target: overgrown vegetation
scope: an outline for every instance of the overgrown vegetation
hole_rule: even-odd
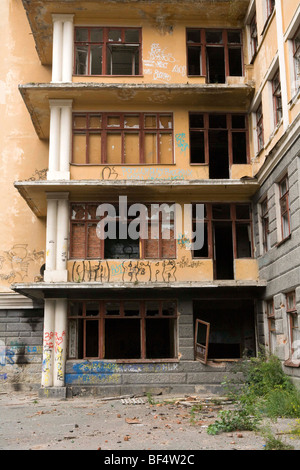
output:
[[[290,378],[284,373],[279,359],[274,356],[268,356],[262,353],[256,358],[252,358],[241,362],[233,372],[236,374],[236,380],[226,380],[225,384],[228,396],[234,401],[235,405],[233,410],[220,411],[217,421],[208,427],[208,434],[217,434],[221,432],[229,432],[237,430],[247,430],[254,431],[259,430],[261,422],[265,417],[274,420],[278,418],[300,418],[300,391],[296,389]],[[280,442],[269,433],[267,437],[266,449],[271,447],[278,448],[285,445]]]

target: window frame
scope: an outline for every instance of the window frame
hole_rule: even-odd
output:
[[[278,69],[273,78],[271,82],[272,86],[272,94],[274,111],[274,115],[275,127],[281,122],[283,116],[282,103],[281,83],[280,78],[280,73],[279,69]]]
[[[274,299],[270,299],[265,302],[265,310],[267,321],[268,327],[269,347],[269,351],[271,354],[274,353],[273,343],[273,339],[275,343],[276,346],[276,331],[275,318],[275,314]],[[272,337],[275,336],[274,338]]]
[[[176,215],[174,212],[174,218],[172,219],[174,228],[173,233],[173,238],[166,240],[170,243],[173,242],[174,256],[163,256],[163,243],[165,239],[162,238],[162,214],[160,210],[158,222],[159,226],[159,238],[156,240],[149,240],[158,242],[158,253],[157,257],[151,256],[145,256],[147,239],[139,238],[139,258],[105,258],[105,240],[99,240],[100,257],[88,256],[89,251],[88,226],[90,224],[94,225],[100,222],[101,218],[92,219],[88,218],[89,208],[91,206],[99,206],[101,203],[93,201],[87,202],[83,202],[70,202],[70,239],[69,260],[107,260],[124,259],[129,261],[132,260],[172,260],[177,259],[176,227]],[[80,225],[84,225],[84,257],[75,256],[74,251],[74,244],[73,225]],[[72,219],[73,206],[84,206],[85,218],[83,219]],[[171,207],[174,203],[169,202],[164,203],[155,202],[154,204],[166,204]],[[127,213],[127,223],[129,224],[135,217],[129,217]],[[118,207],[118,203],[109,202],[117,208]],[[148,228],[151,223],[151,216],[148,219]],[[149,202],[144,205],[150,206]],[[116,220],[120,217],[117,215]]]
[[[213,222],[231,222],[232,228],[233,252],[234,259],[253,259],[254,257],[253,223],[252,207],[250,203],[225,203],[221,202],[205,203],[202,202],[201,204],[205,204],[206,215],[204,221],[207,225],[208,247],[208,256],[204,257],[200,257],[194,256],[194,252],[192,250],[192,259],[214,259],[213,227]],[[238,257],[237,248],[237,225],[250,225],[250,231],[251,235],[250,240],[251,252],[251,256],[246,258],[242,257]],[[218,206],[220,205],[229,207],[229,218],[213,218],[213,205]],[[237,218],[237,206],[246,206],[249,208],[249,212],[250,218]],[[193,215],[192,217],[192,224],[203,222],[201,221],[197,221]],[[198,203],[192,202],[193,206]]]
[[[260,205],[261,211],[261,220],[262,234],[262,238],[263,254],[267,253],[270,249],[270,241],[269,236],[270,238],[269,221],[269,211],[268,202],[268,198],[267,196],[261,201]],[[264,211],[264,207],[265,205],[265,209]]]
[[[288,175],[285,175],[279,182],[278,184],[279,188],[279,204],[280,212],[281,234],[281,241],[284,241],[288,239],[291,235],[291,227],[290,212],[289,189],[289,180]],[[284,234],[284,215],[286,215],[287,213],[288,230],[288,234]],[[282,193],[282,186],[283,182],[286,182],[286,189],[285,193]],[[285,210],[283,210],[283,205],[285,206]]]
[[[82,336],[83,346],[82,356],[79,360],[94,359],[105,360],[105,320],[121,319],[125,321],[135,319],[140,321],[140,345],[141,357],[137,359],[110,359],[114,361],[126,363],[139,362],[178,362],[177,334],[179,313],[178,315],[178,305],[176,299],[155,299],[151,298],[139,299],[108,299],[75,299],[69,302],[68,307],[68,327],[72,320],[83,320]],[[162,319],[169,319],[174,320],[174,326],[173,330],[174,340],[174,357],[162,359],[160,358],[147,358],[146,347],[146,319],[158,321]],[[86,331],[86,321],[98,321],[98,356],[92,357],[86,355],[86,346],[87,342]],[[125,302],[137,302],[139,305],[139,315],[133,315],[125,316],[124,309]],[[159,305],[159,314],[154,316],[147,315],[146,310],[147,302],[157,302]],[[108,315],[106,311],[106,305],[110,303],[119,303],[120,307],[119,314],[115,315]],[[94,303],[98,303],[98,315],[86,316],[86,306],[89,302]],[[163,303],[174,303],[175,309],[175,315],[163,315]],[[82,306],[82,315],[71,315],[72,304],[79,304],[80,302]],[[70,348],[70,339],[69,337],[68,351],[67,355],[69,360],[78,360],[78,350],[78,346],[76,352],[76,357],[69,356]]]
[[[81,26],[77,25],[79,26],[75,26],[74,37],[74,54],[73,75],[78,77],[87,76],[107,76],[109,77],[114,76],[119,77],[123,76],[130,77],[142,76],[142,27],[124,27],[92,26]],[[114,44],[122,45],[131,44],[137,45],[139,50],[139,74],[132,74],[128,75],[124,74],[119,74],[115,75],[111,74],[107,74],[107,48],[109,44],[113,45]],[[102,74],[91,74],[90,66],[91,46],[102,46]],[[77,63],[76,58],[76,49],[81,46],[79,45],[88,47],[88,69],[86,74],[80,74],[76,73],[76,67]],[[135,43],[131,43],[125,42],[125,35],[127,30],[138,30],[139,34],[139,42]],[[91,35],[91,30],[101,29],[103,33],[102,41],[94,42],[90,41]],[[81,29],[86,29],[88,32],[88,41],[76,41],[76,31]],[[113,41],[109,40],[109,30],[121,30],[121,41]]]
[[[255,12],[252,17],[249,26],[250,45],[251,55],[251,61],[253,60],[257,53],[258,47],[258,36],[257,17],[256,12]]]
[[[295,350],[293,346],[295,338],[295,335],[294,330],[297,330],[299,335],[299,326],[295,326],[295,319],[299,320],[298,319],[298,315],[296,305],[296,293],[295,291],[291,291],[285,294],[286,302],[286,310],[289,332],[289,360],[293,360],[293,355],[294,357]],[[291,296],[292,298],[292,305],[291,307],[287,306],[289,305],[289,300],[287,299]]]
[[[246,164],[250,164],[250,148],[249,139],[248,116],[243,113],[214,113],[198,112],[194,111],[189,113],[189,124],[190,146],[190,159],[189,164],[192,166],[197,165],[209,165],[210,158],[209,151],[210,153],[209,144],[209,131],[217,130],[224,131],[228,131],[228,153],[229,169],[233,165]],[[246,143],[246,161],[243,163],[233,163],[233,154],[232,137],[234,133],[245,133]],[[204,134],[204,162],[196,163],[191,162],[191,136],[192,132],[196,133],[196,132]],[[219,115],[226,116],[226,128],[218,129],[209,126],[209,117],[215,115]],[[203,115],[204,127],[192,128],[191,125],[191,115]],[[234,128],[232,125],[232,116],[243,116],[245,119],[245,128]]]
[[[268,21],[272,14],[275,9],[275,0],[266,0],[266,9],[267,17],[266,21]]]
[[[264,148],[265,143],[264,140],[264,120],[262,103],[260,103],[255,113],[256,119],[256,131],[257,137],[258,153],[262,151]]]
[[[241,63],[242,73],[241,77],[245,75],[245,67],[243,58],[244,50],[242,29],[233,29],[211,28],[201,28],[187,27],[186,30],[186,46],[187,68],[187,77],[193,77],[206,76],[206,83],[214,83],[209,81],[207,66],[207,47],[224,47],[224,66],[225,82],[226,84],[226,79],[230,74],[229,53],[229,49],[235,49],[239,48],[241,53]],[[189,47],[200,47],[201,58],[200,65],[201,65],[200,74],[189,74],[189,60],[188,62],[189,54]],[[206,39],[206,33],[209,32],[218,32],[218,31],[222,33],[222,43],[214,44],[216,43],[208,43]],[[194,31],[198,31],[200,35],[200,42],[190,43],[188,41],[188,33]],[[240,33],[240,43],[230,43],[228,40],[228,33],[232,33],[230,32]]]
[[[296,32],[293,37],[292,39],[293,49],[293,65],[294,69],[295,85],[295,94],[299,91],[300,85],[300,25],[299,25]],[[299,37],[299,44],[297,48],[296,46],[296,38]],[[297,54],[299,55],[299,59],[296,58]],[[298,63],[298,68],[297,66]]]
[[[174,148],[174,117],[173,112],[100,112],[88,112],[81,111],[72,113],[72,152],[71,165],[90,165],[94,166],[107,165],[121,166],[150,165],[174,165],[175,161]],[[121,134],[121,162],[107,162],[107,135]],[[138,134],[139,146],[139,162],[126,162],[125,155],[125,135],[130,135]],[[86,135],[86,146],[85,163],[76,163],[74,160],[74,135]],[[90,163],[89,144],[89,139],[90,135],[96,135],[99,134],[101,139],[101,153],[98,163]],[[172,153],[170,162],[166,163],[161,162],[160,135],[169,135],[171,140]],[[145,141],[147,135],[156,135],[156,162],[146,163],[146,148]],[[138,128],[125,127],[125,116],[138,116],[139,126]],[[89,128],[90,118],[94,116],[101,116],[102,124],[102,128]],[[160,117],[166,117],[170,117],[171,127],[166,128],[160,127],[159,122]],[[86,126],[81,128],[75,126],[75,119],[78,117],[86,117]],[[112,127],[108,125],[108,117],[118,117],[121,125]],[[146,118],[151,116],[156,118],[156,126],[147,128],[145,122]]]

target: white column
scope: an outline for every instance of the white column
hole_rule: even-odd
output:
[[[50,100],[50,125],[49,148],[49,170],[47,174],[47,180],[70,180],[70,166],[72,137],[72,100]]]
[[[275,0],[277,30],[278,46],[279,63],[280,71],[281,91],[282,99],[283,121],[285,131],[289,125],[288,97],[287,86],[287,75],[285,59],[284,44],[283,27],[282,4],[281,0]]]
[[[59,169],[60,142],[61,114],[61,110],[54,100],[50,100],[50,126],[49,149],[49,170],[47,174],[47,179],[56,179],[56,174]]]
[[[63,387],[65,384],[65,369],[67,346],[67,308],[68,306],[67,299],[56,299],[55,316],[55,340],[54,363],[54,370],[53,385],[57,387]]]
[[[72,131],[72,101],[66,100],[61,108],[61,121],[60,136],[61,134],[60,143],[60,163],[59,168],[61,175],[61,179],[70,179],[70,161],[71,153]]]
[[[52,67],[52,82],[72,82],[73,64],[73,34],[74,29],[73,24],[73,19],[74,15],[62,14],[52,14],[53,26],[53,44]]]
[[[52,82],[60,82],[62,79],[62,56],[63,34],[63,24],[62,15],[53,15],[53,43],[52,66]]]
[[[56,261],[56,265],[57,275],[62,282],[67,282],[68,278],[67,266],[68,250],[68,243],[69,221],[69,207],[68,194],[65,194],[65,199],[58,200],[57,217],[57,240]]]
[[[73,44],[74,38],[73,15],[67,15],[64,22],[63,29],[63,44],[62,67],[62,82],[72,82],[73,68]]]
[[[45,275],[48,271],[52,271],[56,269],[56,254],[57,232],[57,198],[53,199],[51,194],[47,193],[47,216],[46,239],[46,264]]]
[[[53,386],[53,372],[54,350],[55,328],[55,300],[49,299],[45,299],[44,314],[43,346],[42,378],[41,385],[44,387],[49,387]]]

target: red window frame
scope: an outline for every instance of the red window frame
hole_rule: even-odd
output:
[[[209,79],[207,71],[207,60],[206,47],[223,47],[224,51],[225,65],[224,63],[225,71],[225,78],[230,76],[229,53],[229,49],[240,49],[241,55],[242,76],[244,76],[243,49],[243,41],[242,30],[236,29],[238,30],[230,29],[226,30],[220,29],[214,29],[186,28],[186,45],[187,67],[187,71],[189,71],[188,54],[189,47],[193,48],[194,47],[200,49],[201,58],[200,63],[200,74],[188,74],[188,76],[205,76],[208,82]],[[208,43],[206,39],[206,33],[210,32],[218,32],[222,33],[222,43]],[[188,42],[188,36],[189,32],[199,32],[200,42]],[[240,43],[229,42],[228,37],[228,33],[240,33]]]
[[[266,301],[266,313],[268,324],[269,347],[270,354],[275,352],[272,349],[272,343],[273,343],[272,339],[272,335],[276,335],[275,318],[274,302],[273,299]]]
[[[289,349],[290,359],[292,359],[295,351],[293,345],[295,337],[294,330],[297,329],[298,331],[298,325],[295,324],[297,319],[296,298],[296,296],[295,291],[291,291],[286,294],[286,311],[288,319],[289,329]],[[291,303],[290,301],[291,298]]]
[[[174,164],[174,150],[173,113],[161,112],[138,113],[132,112],[125,113],[93,112],[74,112],[72,122],[72,164],[77,165],[105,165],[109,164],[118,165],[145,165]],[[121,162],[107,162],[107,135],[121,134]],[[139,163],[126,162],[125,149],[125,136],[130,134],[133,135],[139,134]],[[74,135],[86,135],[86,146],[85,163],[74,163]],[[90,163],[90,144],[89,146],[90,135],[98,135],[101,140],[101,155],[99,155],[99,162]],[[160,135],[169,135],[171,140],[172,152],[171,162],[166,163],[162,162],[162,152],[160,148]],[[156,135],[156,162],[146,163],[147,156],[146,154],[145,140],[147,135]],[[138,118],[138,127],[131,128],[126,126],[126,116],[130,117],[134,116]],[[91,118],[98,117],[101,119],[101,127],[94,128],[90,126]],[[165,128],[161,125],[161,118],[169,117],[171,127]],[[85,127],[77,127],[75,123],[77,117],[85,118]],[[155,118],[155,127],[149,127],[145,124],[148,117]],[[118,118],[120,125],[109,126],[108,122],[109,118]]]
[[[97,239],[99,246],[95,248],[98,252],[98,256],[91,256],[90,253],[95,247],[89,245],[89,226],[97,226],[101,219],[90,215],[94,212],[90,209],[96,209],[101,203],[93,202],[75,202],[70,204],[70,248],[69,259],[93,260],[102,259],[110,259],[105,257],[105,240]],[[163,239],[163,228],[162,226],[163,218],[160,210],[157,222],[158,230],[158,239],[140,239],[140,257],[135,259],[176,259],[177,255],[176,253],[175,222],[175,213],[173,218],[170,218],[170,226],[173,222],[173,238],[170,234],[170,239]],[[78,243],[74,245],[76,239],[74,235],[74,230],[79,226],[83,226],[81,238],[84,240],[82,241],[78,248]],[[80,205],[83,212],[84,212],[84,216],[80,218],[73,218],[73,208],[79,207],[80,211]],[[146,255],[148,248],[151,244],[157,246],[157,255],[151,256]],[[150,217],[148,220],[148,230],[153,221]],[[128,217],[128,224],[135,218]],[[75,255],[79,252],[82,253],[82,256]],[[169,206],[172,206],[172,203],[165,203]],[[170,250],[174,253],[171,257],[170,255]],[[110,203],[113,205],[117,208],[117,204]],[[159,205],[163,203],[154,203]],[[117,215],[115,219],[119,219]],[[149,208],[149,204],[146,204]]]
[[[256,14],[254,14],[250,24],[250,32],[251,46],[252,60],[256,54],[258,45],[258,40],[257,21]]]
[[[281,222],[281,230],[282,240],[288,239],[291,233],[290,218],[289,195],[289,183],[288,176],[285,176],[279,183],[280,208]],[[288,227],[288,232],[285,231],[285,227]]]
[[[238,257],[237,240],[237,225],[246,225],[250,226],[251,236],[251,241],[250,239],[251,247],[251,258],[252,260],[254,251],[253,246],[252,218],[251,204],[243,203],[238,204],[236,203],[205,203],[205,215],[204,222],[207,226],[207,230],[208,256],[204,257],[198,257],[194,255],[194,251],[191,256],[195,259],[213,259],[213,222],[231,222],[232,226],[233,251],[234,255],[234,259],[244,259]],[[214,206],[227,206],[229,210],[228,209],[229,217],[227,218],[215,218],[213,215],[213,210]],[[249,210],[249,218],[244,218],[238,217],[237,208],[244,206]],[[198,223],[203,223],[203,221],[197,221],[193,212],[192,223],[194,227]]]
[[[266,0],[267,14],[267,21],[272,14],[274,10],[275,6],[275,0]]]
[[[230,167],[234,164],[238,164],[233,161],[233,145],[232,145],[234,133],[244,133],[246,138],[246,159],[244,164],[249,164],[250,162],[249,132],[248,127],[248,116],[242,113],[232,114],[217,113],[219,115],[226,116],[226,128],[222,128],[222,129],[210,127],[209,120],[210,116],[212,116],[216,113],[206,113],[190,112],[189,114],[190,118],[194,115],[203,116],[203,120],[204,124],[203,127],[191,127],[191,124],[189,125],[190,133],[190,136],[192,132],[204,133],[204,145],[205,161],[200,163],[192,163],[190,158],[190,165],[208,165],[210,160],[209,153],[209,131],[218,130],[223,130],[228,132],[228,151],[229,163]],[[234,116],[243,116],[245,120],[245,128],[237,128],[233,127],[232,122]]]
[[[142,28],[136,27],[112,27],[90,26],[75,26],[74,43],[74,75],[77,76],[114,76],[113,75],[107,73],[107,48],[111,45],[125,46],[129,44],[137,46],[139,51],[139,70],[137,74],[135,72],[133,63],[132,66],[132,74],[128,75],[120,74],[114,75],[116,76],[137,76],[142,75]],[[102,47],[102,72],[100,75],[91,73],[91,51],[92,47]],[[86,47],[88,60],[87,69],[87,73],[82,74],[76,73],[76,52],[78,47]],[[138,30],[139,40],[138,42],[130,42],[126,41],[126,32],[132,30]],[[76,32],[80,30],[87,30],[88,37],[86,41],[82,41],[76,40]],[[109,39],[109,32],[114,30],[121,32],[121,41],[114,41]],[[102,30],[102,40],[96,41],[97,42],[91,40],[91,33],[96,30]]]
[[[274,110],[275,126],[280,123],[280,122],[282,118],[282,101],[281,88],[280,73],[278,69],[272,81],[272,90],[273,98]]]
[[[140,348],[141,354],[139,359],[123,359],[118,359],[123,362],[135,362],[140,360],[147,361],[146,340],[147,329],[146,324],[147,320],[153,320],[158,322],[159,329],[159,321],[165,319],[173,320],[174,326],[173,325],[174,343],[174,357],[163,359],[148,359],[152,362],[169,362],[177,360],[176,353],[176,345],[175,337],[177,329],[177,321],[178,317],[177,302],[172,299],[155,299],[147,298],[142,300],[138,299],[126,299],[84,300],[77,299],[69,303],[68,312],[68,323],[78,320],[83,320],[82,337],[83,348],[82,357],[78,358],[78,350],[75,357],[70,355],[68,350],[68,359],[105,359],[105,320],[120,319],[123,321],[136,319],[140,321]],[[87,332],[86,323],[90,321],[97,321],[98,325],[98,356],[94,357],[87,356]],[[135,302],[139,304],[139,314],[126,316],[124,306],[126,302]],[[87,303],[98,303],[98,315],[87,316]],[[147,302],[157,303],[159,307],[156,315],[147,315]],[[109,303],[120,305],[119,314],[108,314],[106,308]],[[164,305],[172,303],[174,306],[174,314],[164,314]],[[81,310],[82,314],[76,315],[72,314],[72,305],[77,305],[81,303]]]

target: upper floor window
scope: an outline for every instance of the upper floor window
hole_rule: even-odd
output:
[[[299,90],[300,84],[300,28],[298,28],[298,30],[293,39],[293,54],[295,70],[295,91]]]
[[[255,55],[257,51],[258,43],[258,38],[257,25],[256,14],[254,14],[250,24],[250,35],[251,53],[251,57],[252,59]]]
[[[262,104],[260,104],[256,112],[256,124],[257,136],[258,148],[258,152],[259,152],[263,149],[264,145],[264,132],[263,117]]]
[[[75,75],[119,75],[132,76],[141,74],[141,28],[95,27],[75,27],[75,58],[74,71]]]
[[[272,81],[272,85],[273,103],[274,107],[275,125],[276,125],[281,122],[282,116],[282,103],[281,86],[279,70],[278,70],[274,77]]]
[[[191,164],[209,164],[209,176],[214,179],[221,178],[229,178],[229,167],[233,164],[244,164],[248,163],[248,140],[247,119],[245,115],[237,114],[216,114],[190,113],[190,160]]]
[[[267,318],[268,326],[269,348],[270,354],[274,354],[276,346],[276,323],[275,316],[274,303],[273,299],[271,299],[266,302],[265,309]]]
[[[163,113],[100,113],[73,113],[73,153],[72,162],[76,164],[130,164],[134,165],[141,164],[173,164],[173,114]]]
[[[262,201],[261,206],[261,215],[262,235],[263,249],[263,253],[266,253],[270,248],[270,241],[269,220],[268,199],[266,198]]]
[[[290,218],[289,195],[289,183],[288,178],[286,175],[281,181],[279,184],[280,207],[281,223],[281,230],[282,240],[286,239],[290,235],[291,231],[290,222]]]
[[[267,15],[267,19],[271,16],[275,7],[275,0],[266,0]]]
[[[188,75],[193,76],[207,76],[207,83],[226,83],[226,76],[243,76],[243,59],[242,34],[240,30],[207,30],[191,28],[187,30],[187,46],[188,68]]]

